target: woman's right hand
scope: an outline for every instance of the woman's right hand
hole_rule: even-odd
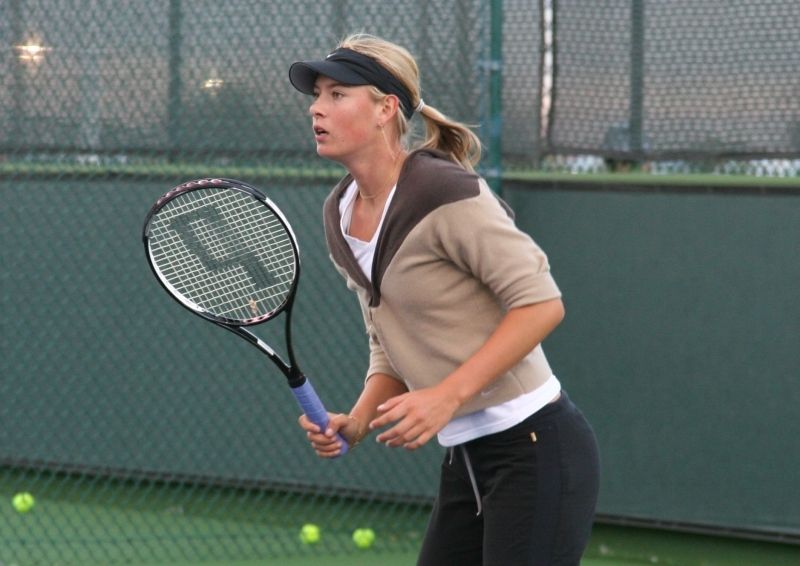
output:
[[[326,431],[321,431],[319,426],[310,421],[305,414],[301,415],[298,420],[301,428],[305,430],[312,447],[320,458],[333,458],[340,455],[342,446],[341,442],[336,435],[340,434],[349,444],[351,449],[357,444],[366,433],[368,425],[360,423],[353,417],[342,413],[338,414],[328,413],[329,423]]]

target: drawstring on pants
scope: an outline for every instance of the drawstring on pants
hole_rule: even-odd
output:
[[[476,502],[477,510],[476,516],[480,516],[482,512],[482,502],[476,479],[466,447],[462,443],[459,447],[463,456]],[[454,456],[454,447],[449,447],[449,464],[452,465]]]

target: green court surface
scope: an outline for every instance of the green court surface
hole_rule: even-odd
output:
[[[585,557],[581,562],[581,566],[634,566],[655,565],[690,566],[787,566],[800,564],[800,545],[774,543],[646,529],[605,525],[596,525]],[[300,557],[261,561],[236,563],[236,566],[402,566],[415,564],[416,553],[384,554],[366,550],[358,554],[336,557]]]
[[[335,498],[316,494],[141,480],[120,480],[89,476],[0,469],[0,565],[55,564],[79,564],[83,566],[111,564],[257,564],[273,558],[279,564],[296,559],[317,565],[332,556],[358,556],[358,551],[351,539],[352,530],[360,526],[371,526],[379,535],[379,540],[361,558],[402,555],[419,547],[428,509],[418,504]],[[314,522],[321,527],[323,535],[319,544],[303,545],[298,538],[300,529],[305,522]],[[13,493],[28,491],[36,497],[35,506],[27,513],[16,512],[11,503]]]
[[[44,474],[24,480],[37,497],[35,508],[24,515],[13,510],[9,500],[21,475],[7,470],[0,475],[4,503],[0,508],[0,565],[36,564],[80,564],[84,566],[117,563],[145,565],[282,566],[395,566],[414,564],[428,511],[424,506],[338,500],[334,501],[317,496],[163,484],[99,481],[88,478],[67,478]],[[687,566],[786,566],[800,564],[800,545],[681,533],[670,531],[597,524],[582,566],[664,565]],[[353,527],[369,524],[379,536],[373,548],[357,550],[350,539]],[[299,527],[311,517],[323,530],[321,542],[304,546],[298,539]]]
[[[585,557],[581,562],[581,566],[633,566],[656,565],[689,566],[787,566],[800,564],[800,546],[786,544],[770,543],[642,529],[597,525]],[[212,563],[216,566],[226,565],[239,566],[406,566],[415,564],[416,553],[410,552],[389,554],[365,550],[358,553],[335,557],[309,556],[232,563],[228,562]]]
[[[646,565],[703,566],[786,566],[800,564],[800,546],[795,545],[752,541],[728,538],[603,525],[596,525],[586,556],[581,562],[582,566],[626,566]],[[330,566],[363,566],[374,565],[397,566],[414,563],[415,554],[388,556],[371,556],[365,555],[346,558],[326,560],[315,564]],[[312,563],[299,558],[290,561],[278,562],[266,562],[262,564],[285,564],[289,566],[299,566]]]

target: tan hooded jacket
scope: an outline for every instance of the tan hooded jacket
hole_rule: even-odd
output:
[[[370,361],[366,379],[379,372],[403,381],[410,391],[431,386],[444,379],[484,344],[509,309],[557,298],[561,294],[550,273],[547,257],[531,238],[514,225],[513,214],[480,177],[468,172],[437,151],[417,150],[407,157],[379,234],[370,281],[365,277],[341,232],[339,201],[353,179],[348,175],[340,181],[325,201],[323,212],[326,237],[331,259],[359,299],[369,339]],[[460,408],[456,417],[505,402],[542,385],[553,374],[540,345],[527,357]]]

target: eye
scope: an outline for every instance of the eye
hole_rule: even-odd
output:
[[[345,96],[343,92],[335,90],[332,93],[332,98],[335,100],[343,98]]]

